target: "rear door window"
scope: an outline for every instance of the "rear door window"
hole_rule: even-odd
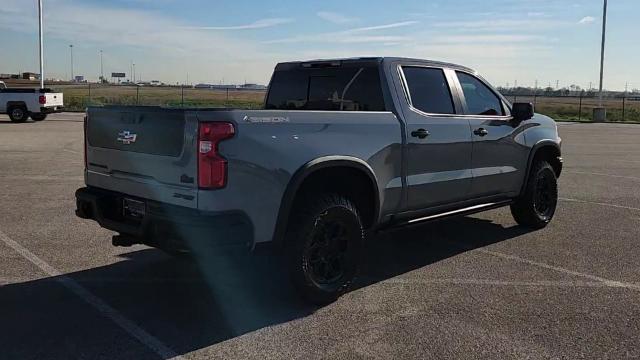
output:
[[[501,100],[492,90],[481,81],[474,76],[461,72],[456,72],[457,76],[462,87],[467,106],[468,111],[470,115],[497,116],[501,116],[505,115]]]
[[[266,105],[266,109],[295,110],[321,110],[344,111],[386,111],[378,67],[339,67],[337,68],[322,68],[310,69],[302,68],[290,70],[276,71],[272,79]]]
[[[443,70],[439,68],[415,67],[408,66],[402,68],[407,84],[411,101],[414,108],[429,114],[455,114],[455,109],[449,85],[447,81]]]

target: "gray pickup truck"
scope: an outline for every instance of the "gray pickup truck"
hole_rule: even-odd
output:
[[[281,249],[295,285],[310,302],[330,303],[347,290],[355,277],[367,234],[384,229],[508,206],[519,225],[541,229],[553,219],[557,201],[557,179],[562,171],[561,143],[554,120],[534,112],[531,103],[511,104],[473,70],[453,64],[405,58],[358,58],[277,64],[262,110],[200,109],[174,109],[155,107],[89,107],[85,122],[85,186],[76,192],[78,217],[96,220],[103,227],[120,233],[112,238],[114,245],[148,244],[174,254],[209,246],[253,249],[267,243]]]

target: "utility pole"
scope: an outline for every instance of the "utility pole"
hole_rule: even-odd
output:
[[[593,109],[593,122],[606,122],[606,109],[603,105],[603,88],[604,68],[605,52],[606,32],[607,10],[607,0],[604,0],[603,9],[602,34],[601,46],[600,67],[599,91],[598,102],[598,107]]]
[[[134,62],[132,65],[133,72],[132,70],[133,74],[133,82],[136,83],[136,66],[135,68],[136,64]]]
[[[69,45],[70,51],[70,61],[71,77],[71,81],[75,80],[74,79],[74,73],[73,56],[73,45],[71,44]]]
[[[44,77],[43,44],[43,25],[42,4],[42,0],[38,1],[39,24],[39,54],[40,76],[40,88],[44,90]]]
[[[560,89],[559,88],[559,80],[556,80],[556,90]]]
[[[605,54],[606,31],[607,9],[607,0],[604,0],[603,15],[602,31],[601,52],[600,76],[599,93],[599,106],[602,107],[603,91],[604,64]]]
[[[100,83],[102,83],[104,79],[103,66],[103,50],[100,50]]]

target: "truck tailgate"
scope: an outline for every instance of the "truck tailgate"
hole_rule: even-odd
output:
[[[119,192],[136,197],[182,206],[197,208],[197,158],[196,154],[197,118],[180,109],[169,109],[149,107],[91,107],[87,112],[86,138],[87,164],[86,181],[87,185]]]
[[[49,107],[56,107],[63,106],[63,93],[45,93],[44,95],[46,99],[46,103],[42,106]]]

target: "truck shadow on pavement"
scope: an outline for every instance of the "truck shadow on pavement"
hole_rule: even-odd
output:
[[[69,278],[80,284],[115,310],[179,354],[185,354],[266,327],[283,323],[310,315],[318,308],[303,303],[289,284],[286,272],[274,254],[256,254],[245,257],[212,257],[204,261],[171,258],[156,250],[146,248],[122,255],[123,260],[109,265],[67,274],[63,276],[7,285],[0,287],[0,349],[6,358],[157,358],[156,354],[131,337],[110,320],[59,284]],[[506,228],[490,221],[467,217],[387,232],[370,239],[361,277],[355,290],[434,263],[472,249],[517,237],[527,231],[517,227]]]

